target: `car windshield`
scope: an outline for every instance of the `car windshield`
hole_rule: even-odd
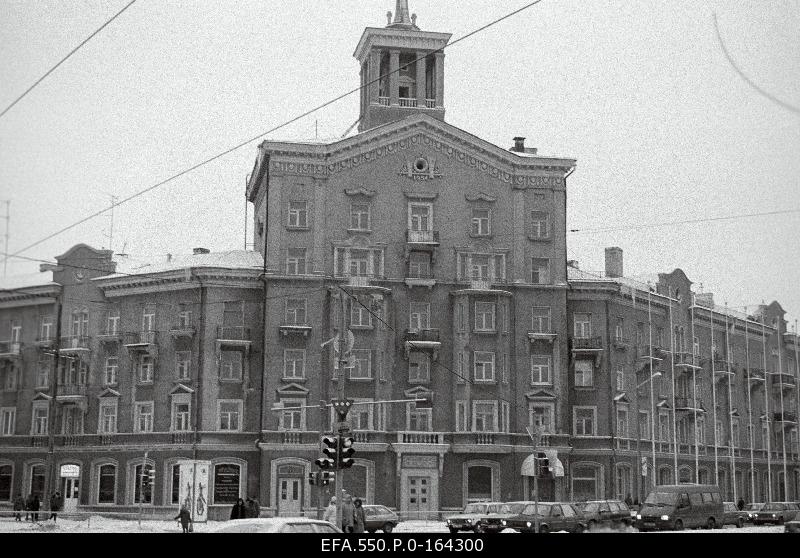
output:
[[[589,502],[584,505],[583,510],[584,513],[595,513],[598,511],[599,507],[599,503],[595,502]]]
[[[504,504],[497,503],[499,504],[491,504],[487,506],[486,514],[487,513],[499,513],[503,505]]]
[[[500,508],[500,513],[507,514],[520,514],[526,505],[523,504],[505,504]]]
[[[465,508],[463,512],[465,514],[477,514],[486,512],[487,504],[479,504],[468,504]]]
[[[647,497],[644,503],[647,505],[658,506],[662,506],[673,505],[676,503],[677,495],[676,493],[654,492],[651,492]]]
[[[532,504],[527,506],[526,506],[523,512],[523,515],[536,515],[536,504]],[[548,515],[550,511],[550,504],[539,504],[539,511],[538,515]]]
[[[758,511],[763,508],[764,504],[760,503],[751,503],[750,505],[749,503],[745,509],[748,511]]]

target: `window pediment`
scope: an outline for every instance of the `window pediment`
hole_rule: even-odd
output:
[[[31,399],[34,401],[48,401],[52,399],[52,396],[50,396],[44,393],[40,392],[39,392]]]
[[[178,383],[180,384],[177,385],[170,391],[170,395],[174,395],[178,394],[185,393],[189,394],[194,393],[194,390],[183,384]]]
[[[279,397],[299,397],[304,398],[308,397],[309,390],[298,383],[294,383],[294,382],[281,387],[276,390]]]
[[[556,398],[555,393],[549,390],[534,390],[536,391],[527,392],[525,395],[526,399],[531,400],[541,400],[554,401]]]
[[[118,391],[108,388],[104,390],[97,396],[99,399],[106,398],[119,398],[121,395]]]
[[[420,396],[427,398],[432,397],[433,393],[430,389],[422,386],[418,386],[405,391],[404,392],[404,396],[408,398],[413,399],[421,398]]]
[[[496,202],[497,198],[483,192],[479,192],[478,194],[473,195],[467,194],[465,199],[469,202],[478,202],[482,201],[485,202],[492,203]]]
[[[347,189],[344,191],[346,195],[351,197],[362,196],[366,197],[371,198],[375,196],[377,192],[373,190],[366,189],[366,188],[361,187],[356,189]]]

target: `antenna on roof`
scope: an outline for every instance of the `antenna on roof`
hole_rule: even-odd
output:
[[[122,251],[117,254],[117,255],[121,257],[127,257],[130,255],[126,253],[125,252],[126,248],[128,243],[128,241],[126,240],[123,245]]]

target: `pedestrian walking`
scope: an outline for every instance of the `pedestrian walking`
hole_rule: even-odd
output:
[[[30,512],[31,512],[33,504],[33,493],[29,493],[29,496],[26,498],[25,503],[25,510],[26,512],[25,521],[29,521],[32,515]]]
[[[21,493],[18,493],[14,500],[13,505],[13,510],[16,512],[20,512],[26,510],[26,502]],[[14,513],[15,521],[22,522],[22,513]],[[27,521],[27,515],[26,518]]]
[[[57,491],[51,496],[50,503],[50,508],[51,514],[49,519],[53,519],[54,523],[57,521],[57,513],[63,509],[63,504],[64,500],[59,491]]]
[[[737,503],[737,507],[739,511],[743,511],[745,507],[745,503],[744,499],[740,497]]]
[[[247,517],[252,518],[260,518],[260,504],[257,499],[251,497],[247,499]]]
[[[245,503],[243,499],[239,498],[237,502],[233,507],[230,518],[232,520],[243,519],[247,518],[247,509]]]
[[[39,518],[39,512],[41,504],[39,498],[38,493],[33,495],[33,499],[32,499],[30,508],[31,512],[31,517],[33,522],[38,522]]]
[[[189,533],[190,531],[191,516],[189,511],[185,504],[182,505],[179,513],[174,519],[179,520],[183,530],[182,533]]]
[[[351,496],[345,492],[343,496],[342,509],[342,523],[341,528],[344,533],[353,533],[353,528],[354,508]]]
[[[365,512],[362,503],[361,499],[356,498],[353,503],[354,506],[353,511],[353,533],[365,533]]]
[[[329,504],[326,508],[323,515],[323,520],[331,523],[335,525],[336,521],[336,508],[337,500],[335,496],[331,498]]]
[[[625,503],[630,509],[633,505],[633,501],[632,497],[630,493],[628,493],[625,499]]]

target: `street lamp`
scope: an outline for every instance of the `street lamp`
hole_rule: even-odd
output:
[[[637,435],[637,451],[639,462],[639,467],[643,465],[641,447],[641,440],[642,436],[640,418],[639,389],[646,384],[651,383],[651,413],[653,413],[652,386],[652,380],[663,375],[661,371],[656,371],[648,378],[636,386],[635,391]],[[651,442],[653,466],[653,475],[655,475],[655,440],[653,416],[650,417],[651,425]],[[639,474],[638,490],[639,502],[643,497],[641,489],[642,485],[641,478],[643,475]]]

